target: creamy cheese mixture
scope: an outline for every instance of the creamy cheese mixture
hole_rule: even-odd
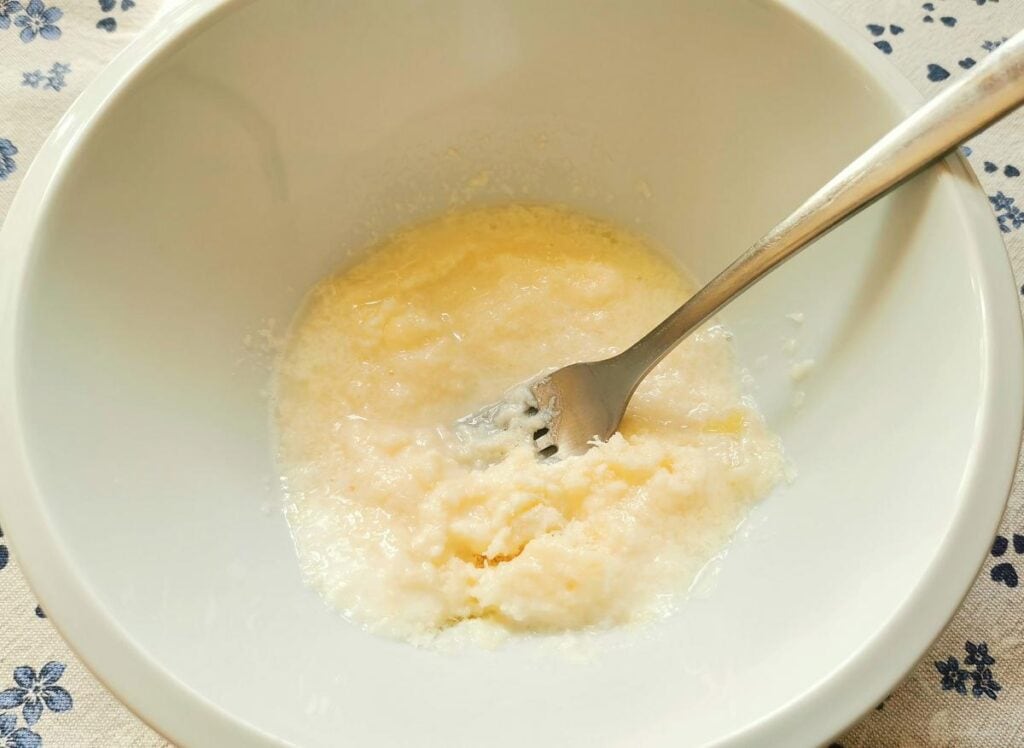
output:
[[[370,252],[362,262],[316,285],[295,324],[279,364],[276,398],[279,456],[287,497],[286,511],[305,577],[330,603],[373,631],[421,642],[449,628],[485,627],[515,632],[553,632],[636,623],[666,613],[697,572],[724,544],[749,507],[778,481],[783,465],[779,444],[742,393],[727,331],[713,324],[685,342],[646,379],[633,399],[620,433],[581,456],[542,465],[527,445],[513,449],[504,460],[482,467],[470,460],[453,435],[453,422],[545,368],[612,355],[638,338],[692,293],[693,284],[641,240],[609,224],[558,208],[514,205],[455,212],[398,234]]]

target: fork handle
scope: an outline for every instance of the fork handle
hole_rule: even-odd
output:
[[[953,151],[959,144],[1024,103],[1024,31],[1003,43],[970,73],[918,109],[868,149],[655,328],[624,352],[606,362],[625,377],[635,377],[630,394],[649,371],[690,333],[753,284],[811,243],[921,170]]]

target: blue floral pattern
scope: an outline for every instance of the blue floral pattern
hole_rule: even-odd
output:
[[[1024,211],[1016,203],[1016,198],[1010,196],[1000,190],[988,197],[991,206],[996,215],[997,222],[1001,231],[1006,234],[1024,228]],[[1007,163],[1001,167],[992,161],[986,160],[982,162],[982,170],[987,174],[995,174],[1000,171],[1003,178],[1015,180],[1021,176],[1022,172],[1016,165]],[[1016,586],[1015,580],[1011,586]],[[966,155],[972,155],[968,151]]]
[[[57,62],[45,73],[38,69],[23,73],[22,85],[31,88],[49,90],[59,92],[67,85],[65,77],[71,70],[70,64]]]
[[[1012,589],[1017,587],[1019,583],[1019,574],[1013,561],[1007,560],[995,564],[990,571],[990,578],[995,582]],[[1011,546],[1011,540],[1002,535],[997,535],[995,539],[990,553],[992,557],[1001,558],[1006,555]],[[1012,547],[1015,555],[1024,556],[1024,535],[1013,533],[1012,538]],[[1020,290],[1024,295],[1024,287]]]
[[[42,0],[30,0],[24,10],[24,14],[18,16],[15,20],[15,25],[23,29],[20,34],[22,42],[29,43],[35,40],[37,36],[50,41],[57,40],[61,35],[61,28],[55,24],[63,17],[63,11],[56,6],[46,7]]]
[[[950,656],[945,662],[936,662],[935,666],[941,676],[940,683],[943,690],[954,690],[961,694],[966,695],[967,691],[966,682],[968,675],[967,671],[961,669],[960,663],[956,657]]]
[[[895,24],[889,24],[887,28],[885,25],[871,23],[866,26],[866,27],[873,37],[880,37],[887,33],[894,37],[904,32],[903,28]],[[893,50],[891,42],[885,39],[879,39],[874,42],[874,46],[886,54],[891,54]]]
[[[994,196],[990,196],[989,200],[996,214],[1000,230],[1005,233],[1020,229],[1024,224],[1024,212],[1015,203],[1015,199],[1006,195],[999,190]]]
[[[17,166],[13,156],[18,155],[18,148],[8,139],[4,138],[0,138],[0,182],[6,179],[17,170]],[[4,554],[4,565],[6,565],[6,551]]]
[[[109,33],[117,30],[118,26],[117,19],[111,14],[100,19],[96,24],[96,27]],[[98,0],[100,9],[104,13],[111,13],[117,9],[118,5],[117,0]],[[122,13],[130,10],[136,6],[135,0],[120,0],[120,10]]]
[[[1012,178],[1020,176],[1021,172],[1015,165],[1008,164],[1003,167],[1003,172],[1004,176]],[[990,161],[983,161],[983,168],[986,173],[994,173],[998,171],[1000,167],[996,164]]]
[[[0,744],[5,748],[41,748],[42,740],[38,734],[25,727],[17,728],[17,718],[14,714],[5,713],[0,715]]]
[[[936,10],[935,2],[927,2],[922,5],[923,10],[927,13],[923,16],[922,21],[926,23],[934,23],[937,19],[932,15]],[[950,28],[955,27],[957,23],[957,19],[952,16],[939,16],[938,19],[941,24]]]
[[[929,81],[940,82],[947,80],[952,74],[949,69],[938,63],[932,63],[926,64],[926,76]],[[984,52],[989,53],[993,51],[1006,41],[1007,37],[1003,37],[998,40],[986,40],[981,43],[980,47]],[[963,70],[969,70],[977,64],[977,60],[972,55],[968,55],[956,60],[956,65]],[[950,16],[939,18],[943,25],[951,28],[956,26],[956,18]],[[927,22],[935,20],[927,16],[923,19]],[[926,3],[925,8],[931,5],[934,10],[934,3]]]
[[[0,0],[0,30],[5,30],[10,28],[11,24],[11,16],[22,9],[21,3],[16,0]]]
[[[938,661],[933,664],[940,676],[939,682],[942,690],[955,692],[961,695],[968,695],[968,681],[970,681],[970,693],[976,698],[986,697],[992,700],[997,700],[997,696],[1002,687],[995,679],[990,666],[997,662],[990,654],[986,643],[975,644],[967,640],[964,646],[966,654],[964,665],[974,669],[968,670],[961,666],[957,658],[951,655],[944,661]]]
[[[57,713],[71,710],[73,706],[72,696],[67,690],[56,684],[65,671],[65,664],[53,661],[47,663],[37,672],[30,666],[21,666],[14,669],[13,674],[15,686],[0,692],[0,711],[21,707],[23,719],[28,726],[36,725],[46,709]]]

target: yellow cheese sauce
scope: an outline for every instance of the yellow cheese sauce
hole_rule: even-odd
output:
[[[781,448],[739,386],[739,374],[726,330],[713,324],[687,340],[658,366],[638,389],[618,434],[579,457],[541,464],[525,444],[494,465],[475,467],[453,437],[453,422],[545,368],[611,356],[637,339],[694,292],[693,283],[640,239],[601,221],[555,207],[509,205],[453,212],[398,234],[369,252],[363,261],[315,286],[295,323],[278,365],[275,410],[288,519],[304,576],[330,603],[372,631],[421,643],[448,629],[553,632],[631,624],[665,614],[703,564],[721,549],[752,503],[767,493],[783,474]]]

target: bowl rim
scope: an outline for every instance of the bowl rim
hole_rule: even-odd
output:
[[[180,681],[142,649],[106,610],[88,580],[78,574],[70,557],[63,549],[35,481],[19,425],[16,379],[19,302],[41,216],[62,180],[74,149],[106,117],[111,105],[152,65],[175,51],[197,33],[254,0],[193,0],[157,19],[110,62],[74,102],[41,147],[12,204],[0,237],[0,472],[9,477],[9,490],[0,493],[0,506],[9,541],[34,594],[72,651],[116,697],[147,724],[177,744],[250,745],[287,745],[282,740],[225,711]],[[722,748],[792,744],[819,744],[838,733],[867,711],[912,668],[950,620],[978,576],[1003,512],[1016,468],[1024,413],[1024,334],[1013,274],[1003,241],[976,176],[960,155],[948,158],[937,179],[950,183],[961,218],[971,226],[970,241],[962,248],[972,261],[978,296],[983,309],[983,386],[975,439],[959,492],[961,499],[951,527],[912,593],[864,644],[837,669],[776,710],[710,744]],[[915,87],[843,20],[815,0],[771,0],[779,8],[831,45],[831,51],[875,83],[897,110],[908,114],[925,100]]]

